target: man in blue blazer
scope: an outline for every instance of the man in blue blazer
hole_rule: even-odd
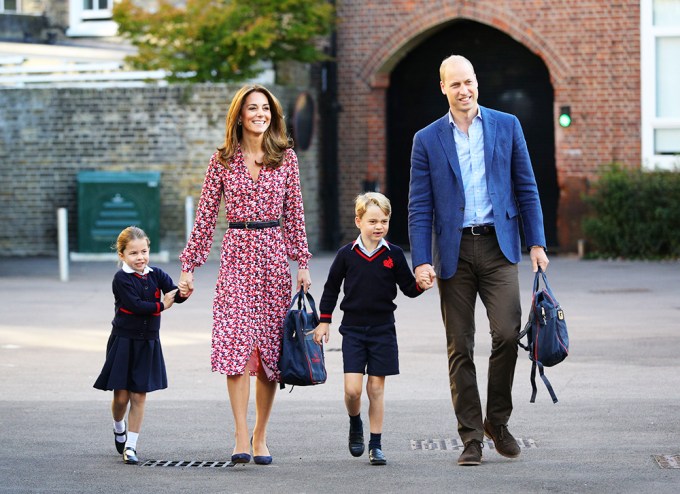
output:
[[[522,225],[534,272],[540,267],[545,270],[549,262],[546,254],[542,212],[537,187],[521,126],[516,116],[478,106],[478,84],[472,64],[465,57],[454,55],[442,61],[440,69],[440,86],[449,103],[449,113],[416,133],[412,149],[409,200],[409,233],[413,265],[417,276],[427,272],[431,283],[437,278],[447,339],[451,396],[458,423],[458,431],[465,447],[457,462],[461,465],[480,465],[484,434],[493,440],[497,451],[503,456],[514,458],[520,454],[520,448],[507,427],[512,410],[512,386],[517,356],[517,337],[521,324],[521,310],[517,264],[521,259],[520,220]],[[474,361],[475,305],[478,294],[487,311],[493,341],[489,361],[486,418],[483,417]]]

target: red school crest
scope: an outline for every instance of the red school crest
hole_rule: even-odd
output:
[[[394,263],[391,257],[388,257],[387,259],[383,261],[383,265],[387,268],[391,269],[394,265]]]

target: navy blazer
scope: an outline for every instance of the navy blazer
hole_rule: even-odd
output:
[[[459,255],[465,204],[465,197],[460,168],[452,130],[447,114],[415,134],[412,151],[408,215],[409,235],[413,267],[432,263],[438,278],[450,279],[456,272]],[[519,227],[522,220],[526,246],[546,245],[539,195],[525,139],[518,119],[513,115],[480,106],[484,136],[484,156],[487,187],[493,210],[495,230],[501,250],[510,263],[518,263],[521,259],[521,245]]]

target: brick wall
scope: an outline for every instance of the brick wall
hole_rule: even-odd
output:
[[[192,196],[197,204],[209,157],[224,140],[224,121],[229,101],[238,87],[221,84],[202,84],[116,88],[0,89],[0,209],[3,213],[0,231],[0,256],[57,255],[56,209],[68,207],[70,249],[77,250],[77,172],[82,170],[136,171],[148,170],[161,172],[161,213],[160,224],[161,244],[153,249],[167,250],[174,259],[184,246],[184,205],[186,196]],[[313,251],[319,247],[320,221],[317,140],[315,136],[308,150],[298,151],[309,242]],[[299,90],[291,88],[275,87],[271,90],[276,94],[288,115]],[[214,251],[219,247],[221,233],[217,233]],[[223,232],[224,225],[221,220],[217,232]]]
[[[573,215],[579,210],[580,195],[569,188],[593,177],[601,165],[617,160],[631,166],[640,166],[640,21],[638,0],[601,1],[597,0],[568,1],[562,0],[398,0],[389,2],[369,1],[338,1],[338,57],[340,113],[340,205],[348,205],[361,189],[362,181],[368,176],[375,176],[384,188],[385,158],[385,124],[384,97],[391,70],[408,51],[439,28],[457,19],[473,20],[496,28],[523,44],[542,59],[548,68],[554,90],[555,115],[561,104],[570,104],[574,126],[564,129],[555,124],[555,154],[561,204],[558,213],[558,232],[560,247],[573,251],[580,232],[580,222]],[[348,240],[356,235],[351,214],[341,214],[344,238]]]

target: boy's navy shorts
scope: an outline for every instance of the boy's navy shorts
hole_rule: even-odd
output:
[[[377,326],[352,326],[340,325],[339,332],[343,337],[342,346],[344,373],[358,373],[376,376],[385,376],[399,374],[398,348],[395,324],[393,323]]]

